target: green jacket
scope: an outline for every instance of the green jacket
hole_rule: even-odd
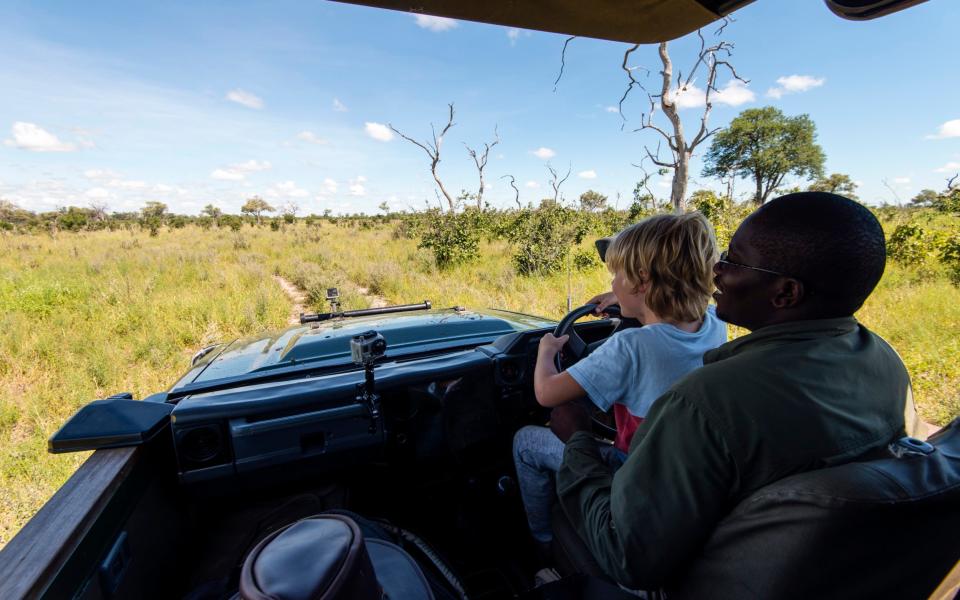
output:
[[[561,505],[600,565],[613,579],[630,588],[655,589],[682,570],[704,544],[717,524],[739,502],[763,486],[793,474],[851,460],[904,434],[904,408],[912,406],[908,374],[900,358],[887,343],[850,317],[789,323],[763,328],[706,353],[703,366],[682,379],[657,400],[632,439],[627,460],[614,475],[600,458],[595,440],[584,431],[570,437],[556,481]]]

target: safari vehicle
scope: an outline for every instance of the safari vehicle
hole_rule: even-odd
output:
[[[247,562],[290,530],[284,527],[316,514],[334,515],[300,545],[256,573],[264,578],[306,586],[262,597],[323,597],[321,585],[340,586],[343,598],[379,593],[368,584],[386,576],[364,565],[348,586],[336,578],[339,566],[352,559],[356,540],[343,542],[345,514],[367,534],[379,533],[414,560],[435,597],[615,598],[627,594],[606,580],[559,516],[556,554],[565,578],[531,590],[534,554],[513,478],[510,448],[513,433],[521,426],[547,420],[532,394],[532,371],[540,336],[549,331],[574,333],[567,355],[574,360],[626,324],[617,318],[574,323],[593,307],[577,309],[560,322],[499,310],[435,309],[428,303],[370,310],[303,315],[300,326],[203,349],[169,390],[135,401],[126,393],[87,405],[50,440],[51,451],[97,450],[0,554],[0,598],[228,598],[247,582]],[[895,456],[799,475],[765,488],[736,508],[707,544],[702,555],[668,589],[668,597],[890,596],[946,598],[957,592],[960,519],[960,427],[956,421],[927,442],[902,440]],[[635,42],[651,42],[683,35],[749,2],[711,0],[611,0],[600,5],[564,1],[547,8],[529,3],[463,3],[433,0],[416,3],[370,0],[360,3],[543,30]],[[826,0],[834,11],[851,18],[873,18],[923,0]]]

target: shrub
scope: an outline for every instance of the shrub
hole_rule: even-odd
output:
[[[544,204],[539,209],[522,211],[511,233],[511,239],[515,248],[512,258],[516,272],[521,275],[543,275],[557,272],[562,270],[572,242],[577,233],[575,221],[571,223],[574,211],[555,204]]]
[[[896,227],[887,241],[887,253],[890,258],[905,265],[917,265],[923,262],[925,254],[923,239],[925,231],[917,225],[911,224],[901,224]]]
[[[581,272],[585,272],[593,270],[602,265],[602,264],[597,253],[594,249],[578,249],[573,256],[573,265],[576,270]]]
[[[960,234],[955,234],[939,242],[937,251],[940,259],[945,266],[946,266],[949,278],[953,285],[960,287]]]
[[[479,255],[479,231],[474,227],[472,218],[469,213],[442,213],[434,209],[425,215],[426,223],[421,235],[421,239],[418,247],[432,250],[437,267],[442,269],[473,260]]]

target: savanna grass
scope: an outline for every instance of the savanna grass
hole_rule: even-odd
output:
[[[190,355],[206,344],[284,326],[291,305],[270,275],[282,275],[305,291],[311,310],[325,310],[325,288],[339,287],[345,309],[368,307],[376,295],[393,304],[431,300],[435,306],[496,307],[556,318],[566,313],[568,292],[574,307],[609,287],[610,276],[601,264],[543,277],[516,276],[509,246],[501,240],[482,241],[478,260],[441,271],[428,250],[418,249],[416,240],[394,235],[395,224],[360,227],[319,222],[282,225],[280,229],[242,227],[241,231],[163,228],[155,238],[144,231],[41,235],[0,235],[0,543],[1,547],[85,459],[86,454],[47,455],[46,440],[81,404],[123,390],[140,397],[166,389],[188,368]],[[934,270],[890,264],[882,282],[857,317],[897,348],[910,370],[921,416],[940,425],[960,414],[960,291]],[[589,237],[579,250],[591,251]]]

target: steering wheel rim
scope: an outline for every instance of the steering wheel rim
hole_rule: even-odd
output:
[[[556,338],[565,335],[569,335],[569,339],[564,346],[564,353],[568,352],[575,362],[583,358],[588,352],[588,345],[576,331],[573,324],[583,317],[595,312],[597,304],[593,303],[584,305],[573,310],[563,317],[556,327],[553,334]],[[604,311],[609,317],[620,317],[620,307],[616,305],[610,305]],[[554,358],[558,373],[564,370],[559,352]]]

